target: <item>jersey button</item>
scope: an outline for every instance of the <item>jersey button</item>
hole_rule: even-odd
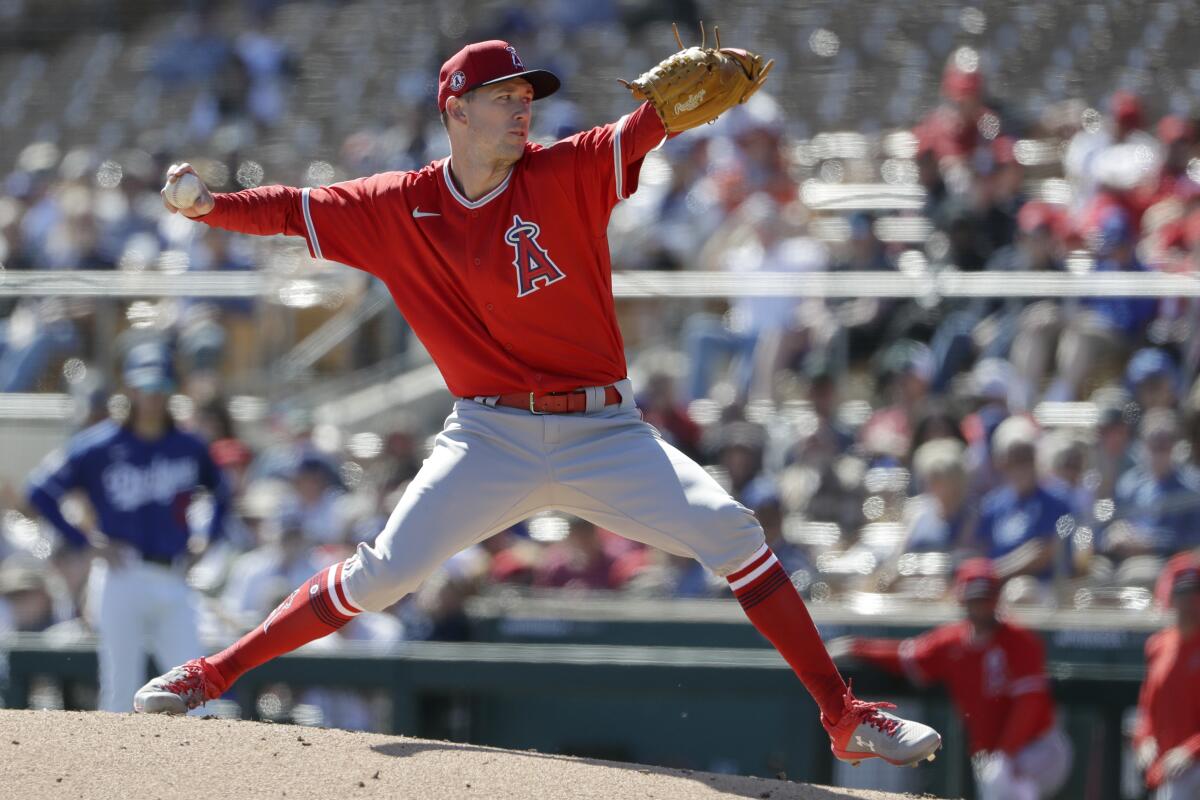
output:
[[[476,265],[480,265],[481,263],[481,259],[477,258],[474,259],[474,264]]]
[[[506,350],[511,351],[512,349],[512,344],[510,343],[506,343],[505,342],[504,347]]]
[[[479,215],[477,211],[472,211],[471,213],[471,217],[474,218],[478,218]]]
[[[494,311],[494,305],[490,303],[486,305],[486,309],[489,311]]]
[[[535,381],[536,382],[540,383],[542,381],[542,377],[544,377],[540,374],[536,374],[534,377]]]

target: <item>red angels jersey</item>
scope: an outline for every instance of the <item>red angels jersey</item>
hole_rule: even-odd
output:
[[[644,155],[665,140],[666,133],[653,107],[645,104],[616,122],[586,131],[545,147],[531,143],[501,183],[486,195],[470,201],[457,189],[451,176],[451,158],[439,160],[417,171],[385,173],[308,190],[274,186],[215,196],[216,208],[200,220],[210,225],[248,233],[302,235],[312,256],[354,266],[383,280],[396,304],[439,367],[452,394],[467,397],[523,391],[547,392],[610,384],[626,377],[624,347],[615,312],[606,231],[612,208],[635,190]]]
[[[982,641],[975,641],[969,621],[962,621],[940,627],[920,636],[899,642],[899,661],[904,673],[920,684],[943,683],[963,718],[969,735],[971,752],[1001,749],[1014,752],[1049,730],[1054,722],[1054,710],[1045,669],[1044,648],[1036,634],[1003,621],[991,637]],[[1031,695],[1036,698],[1030,718],[1016,722],[1010,719],[1017,700]],[[1024,741],[1007,741],[1018,726],[1024,733],[1019,737]]]
[[[943,683],[963,717],[969,733],[971,752],[1000,748],[1012,709],[1019,697],[1032,694],[1039,699],[1032,720],[1025,721],[1030,741],[1047,732],[1054,723],[1054,710],[1045,669],[1044,646],[1034,633],[1002,621],[992,636],[983,641],[975,641],[970,623],[964,620],[900,643],[901,662],[907,672],[918,680]],[[1013,751],[1029,742],[1011,743]]]
[[[1175,747],[1185,747],[1195,756],[1200,756],[1200,682],[1200,633],[1184,638],[1177,627],[1169,627],[1151,636],[1144,645],[1147,662],[1146,675],[1139,695],[1136,741],[1151,735],[1157,742],[1159,757]],[[1148,773],[1152,788],[1158,785],[1158,769]]]

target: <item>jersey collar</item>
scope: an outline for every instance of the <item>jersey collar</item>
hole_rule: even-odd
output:
[[[510,181],[513,169],[509,170],[502,182],[487,194],[474,201],[469,200],[460,193],[456,187],[450,172],[450,157],[444,161],[442,170],[445,183],[452,197],[469,210],[479,208],[497,197],[506,189]]]

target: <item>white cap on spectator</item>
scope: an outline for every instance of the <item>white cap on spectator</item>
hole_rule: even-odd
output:
[[[985,358],[977,363],[970,374],[967,386],[968,391],[976,398],[983,400],[1004,402],[1011,411],[1025,410],[1029,391],[1029,384],[1010,362],[1002,358]]]
[[[1084,459],[1084,444],[1073,434],[1064,430],[1055,430],[1042,437],[1038,443],[1038,449],[1039,469],[1044,473],[1063,468],[1070,463],[1068,459],[1072,457]]]
[[[913,458],[913,467],[916,474],[923,482],[932,478],[965,473],[964,455],[965,447],[955,438],[940,438],[928,441],[917,449]]]
[[[977,363],[971,373],[970,388],[973,394],[978,397],[994,400],[1007,401],[1014,371],[1011,364],[1004,359],[996,358],[986,358]]]
[[[1007,455],[1014,446],[1022,445],[1033,447],[1038,437],[1038,429],[1035,423],[1027,417],[1018,415],[1009,417],[999,424],[992,438],[992,449],[995,454],[1002,457]]]

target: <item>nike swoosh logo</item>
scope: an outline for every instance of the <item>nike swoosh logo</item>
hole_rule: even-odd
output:
[[[411,215],[415,218],[438,216],[440,216],[440,213],[434,212],[424,212],[420,211],[419,206],[414,208]]]

